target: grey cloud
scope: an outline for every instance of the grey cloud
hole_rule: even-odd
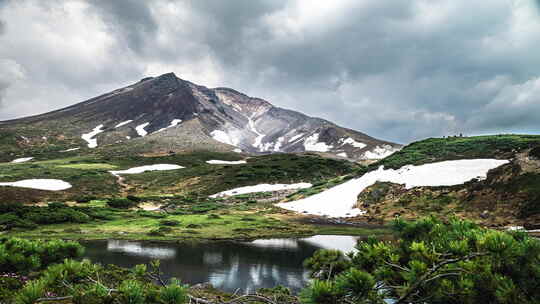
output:
[[[143,52],[147,45],[149,38],[156,33],[158,26],[154,18],[146,1],[132,0],[113,1],[107,0],[90,0],[89,3],[99,16],[100,15],[109,26],[109,30],[113,32],[120,41],[124,41],[130,48],[136,52]]]
[[[537,129],[538,100],[531,97],[515,105],[521,91],[539,92],[530,84],[540,77],[540,58],[534,50],[540,49],[540,20],[539,11],[535,8],[540,2],[531,0],[512,3],[504,0],[495,0],[488,6],[480,2],[460,0],[432,1],[409,0],[383,1],[336,1],[323,3],[331,7],[316,10],[316,5],[306,1],[240,0],[225,1],[195,0],[112,1],[90,0],[89,13],[103,22],[106,32],[115,41],[104,51],[96,55],[96,62],[92,62],[91,57],[65,52],[64,57],[69,65],[53,59],[62,50],[42,51],[40,59],[13,48],[10,55],[20,62],[40,84],[54,88],[65,88],[64,104],[73,96],[92,96],[139,79],[145,71],[159,66],[161,72],[175,71],[181,78],[188,69],[200,85],[207,85],[210,78],[220,80],[218,85],[229,86],[254,96],[266,98],[276,105],[323,117],[345,126],[385,139],[404,142],[428,136],[438,136],[458,133],[473,134],[488,132],[528,131]],[[298,9],[303,3],[310,3],[309,10]],[[34,37],[38,50],[45,43]],[[60,6],[62,2],[51,1],[50,7]],[[73,63],[81,63],[81,68],[73,70]],[[56,101],[48,101],[52,110]],[[181,13],[171,13],[174,8]]]

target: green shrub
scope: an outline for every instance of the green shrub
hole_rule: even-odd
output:
[[[163,218],[167,217],[167,214],[163,213],[150,211],[142,210],[138,210],[137,213],[137,215],[144,217],[153,218]]]
[[[161,220],[160,223],[160,225],[165,226],[179,226],[181,224],[180,221],[174,220]]]
[[[145,304],[144,288],[143,288],[142,284],[137,281],[131,280],[126,280],[120,285],[118,289],[121,295],[119,301],[123,304]]]
[[[83,196],[75,198],[75,201],[78,203],[87,203],[93,200],[95,200],[99,199],[95,196]]]
[[[45,295],[45,282],[42,280],[37,280],[35,281],[30,281],[23,289],[19,291],[17,296],[15,298],[15,304],[34,304],[37,300]]]
[[[130,208],[135,207],[139,204],[138,203],[133,201],[126,198],[112,198],[114,199],[109,199],[107,202],[108,205],[113,208],[126,209]]]
[[[136,196],[132,195],[128,195],[126,198],[129,200],[133,201],[134,202],[138,202],[142,201],[142,199]]]
[[[453,219],[446,224],[434,218],[426,218],[412,222],[407,222],[399,219],[394,222],[395,241],[391,242],[369,238],[358,243],[356,252],[349,254],[349,258],[344,260],[341,255],[327,251],[319,251],[307,261],[306,265],[315,279],[301,294],[302,303],[382,303],[386,300],[408,303],[438,304],[443,303],[492,303],[497,304],[540,303],[540,290],[537,285],[540,280],[540,242],[521,232],[510,233],[482,228],[471,222]]]
[[[179,280],[173,278],[169,284],[161,289],[160,292],[159,297],[164,304],[180,304],[188,302],[187,286],[181,284]]]
[[[69,242],[57,240],[47,241],[33,240],[29,240],[14,238],[0,239],[0,272],[27,272],[44,268],[51,264],[60,262],[65,258],[75,258],[81,256],[84,250],[82,246],[75,242]]]

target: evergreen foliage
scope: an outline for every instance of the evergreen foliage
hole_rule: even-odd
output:
[[[540,303],[540,242],[522,232],[514,232],[510,233],[484,229],[471,222],[459,220],[452,220],[448,223],[444,223],[434,218],[426,218],[413,222],[407,222],[399,219],[394,222],[393,228],[397,236],[397,241],[388,242],[371,239],[360,242],[357,246],[358,252],[348,254],[349,259],[342,259],[333,251],[319,251],[305,263],[315,279],[302,293],[301,299],[303,303],[384,303],[384,299],[391,299],[398,303],[435,303],[439,304],[478,303]]]

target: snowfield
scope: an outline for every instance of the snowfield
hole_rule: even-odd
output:
[[[114,127],[117,128],[118,128],[123,126],[132,122],[134,120],[126,120],[128,121],[124,121],[120,123],[119,123]]]
[[[155,133],[157,133],[176,126],[183,121],[180,119],[174,119],[170,122],[169,126],[168,126],[164,128],[162,128],[154,132]]]
[[[88,133],[82,134],[81,138],[87,142],[89,148],[94,148],[98,146],[97,141],[96,137],[95,139],[94,137],[100,133],[104,132],[103,128],[104,126],[105,125],[101,124],[96,127],[90,132]]]
[[[309,188],[313,185],[309,183],[297,183],[295,184],[261,184],[253,186],[249,186],[241,187],[226,191],[221,192],[210,196],[210,197],[215,198],[220,197],[237,195],[250,193],[265,192],[285,190],[298,189]]]
[[[363,143],[355,141],[353,138],[349,137],[345,139],[345,138],[340,139],[341,146],[342,145],[348,144],[353,146],[357,148],[361,148],[361,149],[366,147],[367,145]]]
[[[285,209],[308,214],[332,217],[352,217],[366,213],[355,207],[358,195],[366,188],[378,182],[390,182],[405,185],[408,189],[419,186],[449,186],[462,184],[475,178],[484,179],[488,171],[507,163],[509,160],[483,159],[475,159],[473,160],[464,160],[446,161],[416,166],[405,166],[397,170],[391,169],[386,170],[382,167],[375,171],[369,172],[359,178],[351,180],[315,195],[296,201],[277,204],[277,206]]]
[[[76,147],[78,148],[72,148],[65,150],[59,151],[62,152],[66,152],[75,151],[80,149],[80,147]]]
[[[306,151],[324,152],[328,152],[329,150],[333,148],[333,146],[331,145],[327,145],[327,144],[323,142],[319,142],[319,135],[318,133],[314,133],[314,134],[308,137],[304,140],[304,147]]]
[[[33,157],[28,157],[24,158],[18,158],[11,161],[11,163],[21,163],[29,161],[33,159]]]
[[[151,123],[147,122],[137,126],[135,129],[138,135],[142,137],[146,136],[149,133],[144,129]]]
[[[241,164],[246,164],[246,162],[245,160],[233,161],[215,160],[209,160],[205,162],[209,164],[221,165],[225,165],[230,164],[230,165]]]
[[[40,190],[57,191],[64,190],[68,189],[72,187],[72,185],[64,181],[55,179],[26,179],[28,180],[23,180],[15,182],[4,182],[0,183],[0,186],[8,186],[24,188],[36,189]]]
[[[149,165],[131,168],[126,170],[112,171],[108,171],[115,176],[118,176],[122,174],[137,174],[142,173],[148,171],[162,171],[179,169],[186,168],[181,166],[172,164],[157,164],[153,165]]]
[[[214,140],[227,144],[234,146],[235,146],[239,143],[239,138],[232,136],[232,135],[220,130],[215,130],[210,133],[210,134]]]
[[[385,145],[381,146],[376,146],[373,150],[365,152],[364,154],[364,158],[367,159],[382,159],[400,150],[389,145]]]

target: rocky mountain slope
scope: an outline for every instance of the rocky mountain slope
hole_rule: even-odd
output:
[[[20,154],[21,149],[33,149],[40,147],[49,151],[81,148],[113,149],[146,153],[153,153],[202,150],[256,153],[291,152],[311,151],[331,154],[350,159],[380,159],[400,149],[400,145],[376,139],[356,131],[340,127],[326,120],[310,117],[301,113],[276,107],[264,100],[250,97],[229,88],[206,88],[181,79],[171,72],[154,78],[148,77],[134,84],[59,110],[40,115],[13,120],[0,122],[0,148],[12,157]]]

